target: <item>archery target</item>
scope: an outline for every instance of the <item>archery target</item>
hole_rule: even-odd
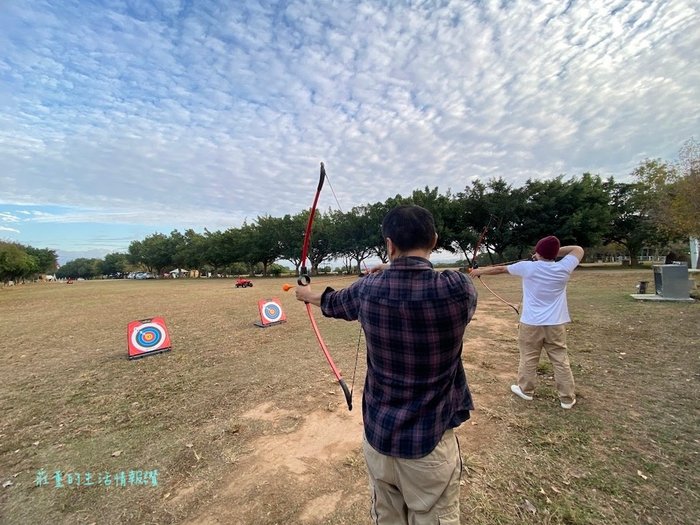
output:
[[[140,357],[152,353],[157,353],[169,350],[171,346],[170,340],[164,320],[158,317],[157,318],[140,320],[129,323],[128,330],[128,346],[129,358]]]
[[[274,323],[279,323],[285,321],[286,317],[280,304],[279,303],[279,299],[273,298],[275,299],[259,300],[259,308],[261,320],[263,325]]]
[[[165,334],[163,328],[159,325],[155,323],[144,323],[137,328],[132,334],[131,341],[134,347],[143,352],[147,352],[159,348],[165,338]]]

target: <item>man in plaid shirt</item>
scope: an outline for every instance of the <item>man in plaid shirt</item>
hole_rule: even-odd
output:
[[[383,219],[382,230],[391,264],[382,265],[348,287],[338,291],[328,288],[322,292],[313,292],[310,286],[296,287],[296,299],[320,306],[324,316],[349,320],[359,320],[367,338],[367,373],[363,394],[364,448],[372,495],[372,516],[377,524],[459,523],[459,485],[461,469],[461,456],[453,429],[469,418],[473,404],[461,358],[464,332],[476,309],[477,292],[470,278],[460,272],[434,270],[428,259],[438,240],[432,213],[422,207],[412,205],[395,207]]]

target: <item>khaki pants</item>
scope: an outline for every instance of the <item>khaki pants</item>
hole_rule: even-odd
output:
[[[534,326],[521,323],[519,328],[518,341],[520,356],[518,375],[518,385],[523,393],[532,396],[537,380],[537,369],[542,349],[544,349],[553,367],[555,382],[561,403],[572,403],[575,398],[575,387],[573,375],[571,371],[567,350],[565,325],[543,326]]]
[[[363,447],[369,475],[371,498],[371,517],[376,525],[459,525],[459,495],[462,464],[459,446],[453,429],[449,429],[433,451],[425,457],[417,459],[404,459],[387,456],[376,451],[364,438]]]

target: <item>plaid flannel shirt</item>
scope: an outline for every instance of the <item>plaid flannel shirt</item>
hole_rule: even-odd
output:
[[[402,257],[393,261],[389,268],[380,273],[368,275],[344,289],[336,291],[329,288],[323,293],[321,306],[324,316],[349,320],[359,320],[366,336],[367,354],[367,372],[363,396],[363,416],[366,438],[373,448],[385,455],[404,458],[418,458],[430,454],[446,430],[457,426],[469,418],[469,411],[474,408],[461,358],[464,332],[476,309],[477,292],[470,278],[462,273],[447,270],[438,273],[427,259],[416,257]]]

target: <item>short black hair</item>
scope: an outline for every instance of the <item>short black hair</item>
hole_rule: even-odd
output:
[[[389,238],[400,251],[407,251],[417,249],[432,249],[436,233],[434,218],[430,211],[418,205],[402,205],[393,209],[386,214],[382,223],[382,234],[384,239]]]

